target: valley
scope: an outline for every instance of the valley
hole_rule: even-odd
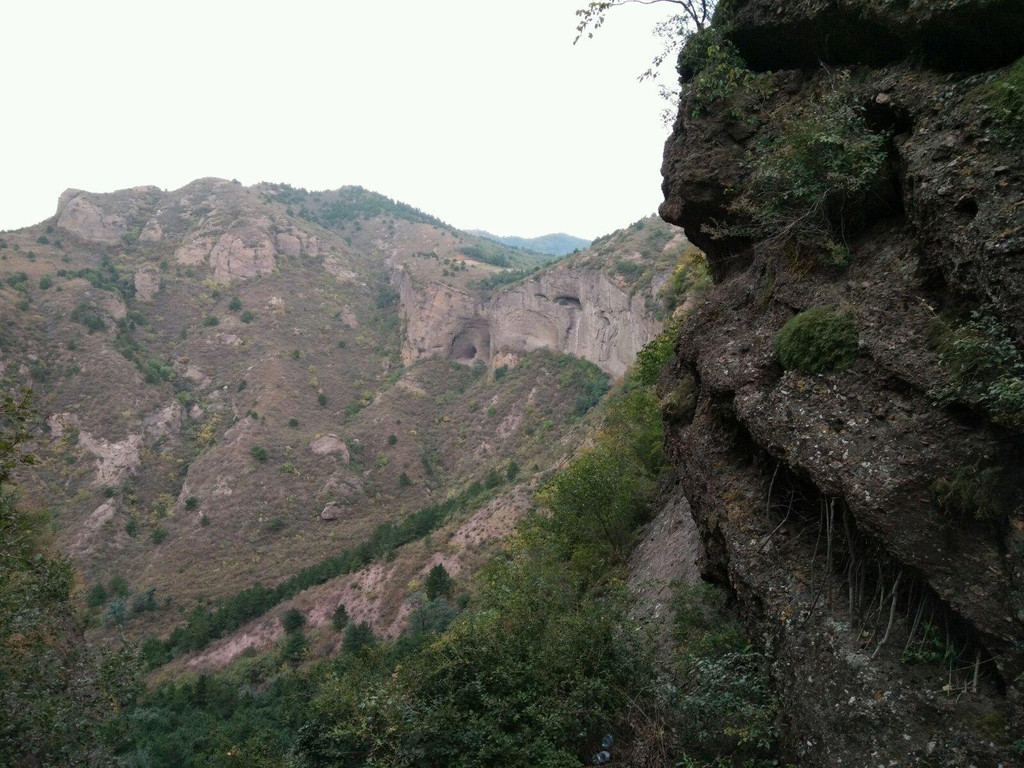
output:
[[[451,571],[474,570],[531,504],[528,490],[574,451],[587,432],[587,413],[661,327],[665,284],[688,246],[682,235],[651,217],[583,252],[546,266],[547,257],[474,238],[404,205],[358,188],[310,194],[277,184],[251,188],[207,178],[172,193],[146,188],[101,195],[69,191],[62,196],[54,219],[6,237],[2,263],[3,371],[8,388],[32,385],[39,417],[38,461],[20,483],[25,503],[52,514],[56,546],[71,555],[85,592],[96,595],[89,636],[165,637],[197,604],[216,603],[257,583],[272,585],[365,540],[378,528],[515,466],[514,483],[474,503],[408,563],[351,580],[373,579],[351,614],[389,637],[402,627],[408,581],[443,559]],[[480,541],[462,541],[479,528]]]

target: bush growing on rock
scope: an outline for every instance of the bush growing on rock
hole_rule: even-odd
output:
[[[931,390],[930,394],[940,406],[960,402],[985,412],[996,422],[1015,429],[1024,428],[1024,362],[1006,328],[993,317],[980,311],[974,311],[970,321],[951,331],[940,346],[940,359],[948,371],[949,377],[947,382]]]
[[[793,317],[776,335],[773,342],[774,352],[785,369],[810,374],[841,370],[850,366],[856,358],[858,345],[858,334],[854,317],[834,306],[822,305],[807,310]]]
[[[1016,142],[1024,132],[1024,58],[1020,58],[1000,76],[974,90],[973,96],[989,108],[995,125],[994,134],[1001,140],[1008,142]]]
[[[958,467],[949,477],[941,477],[933,483],[932,490],[940,507],[949,514],[965,519],[998,524],[1004,522],[1014,506],[1014,484],[1002,467],[995,466],[983,468],[979,465]]]
[[[691,113],[693,117],[699,117],[707,113],[714,102],[720,99],[728,99],[741,90],[757,86],[763,82],[763,77],[757,75],[747,68],[746,64],[733,43],[728,40],[720,27],[710,27],[689,37],[679,56],[678,65],[679,73],[691,98]]]
[[[841,237],[860,214],[871,192],[878,188],[887,164],[887,134],[870,131],[862,110],[841,80],[821,98],[784,119],[778,134],[759,145],[752,160],[751,192],[756,201],[755,218],[764,235],[775,235],[781,232],[802,251],[815,252],[819,264],[832,265],[845,263],[849,256]]]

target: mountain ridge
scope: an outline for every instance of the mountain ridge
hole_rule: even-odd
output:
[[[469,233],[508,245],[560,257],[588,247],[593,241],[560,232],[548,234],[536,237],[504,236],[495,235],[485,230],[471,229]]]

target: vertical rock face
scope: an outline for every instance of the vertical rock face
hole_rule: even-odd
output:
[[[406,329],[402,360],[406,363],[435,356],[469,364],[480,359],[488,364],[495,355],[526,352],[539,348],[548,348],[589,360],[613,377],[621,377],[632,363],[640,349],[660,332],[661,324],[647,307],[650,294],[629,294],[596,268],[554,268],[504,289],[484,303],[468,291],[443,283],[428,282],[418,287],[403,265],[390,264],[391,284],[400,295],[402,316]]]
[[[62,194],[62,203],[58,212],[57,227],[82,239],[105,243],[118,243],[127,230],[125,220],[119,216],[105,213],[81,193],[65,201]]]
[[[836,5],[815,0],[739,2],[725,32],[748,63],[761,71],[758,94],[742,89],[699,110],[688,92],[665,150],[662,216],[706,250],[717,285],[683,325],[673,366],[662,377],[669,448],[705,544],[704,575],[732,588],[754,635],[770,638],[790,757],[805,766],[897,764],[952,766],[1014,764],[1010,734],[1021,729],[1021,673],[1024,669],[1024,524],[1016,469],[1023,457],[1021,431],[995,423],[983,409],[937,407],[933,392],[950,377],[932,340],[979,308],[1007,328],[1019,348],[1024,332],[1024,190],[1020,147],[1000,134],[982,94],[995,69],[1024,54],[1024,11],[1018,3],[965,0],[947,3],[881,4],[857,0]],[[795,249],[778,231],[752,229],[751,160],[777,137],[785,122],[839,87],[884,143],[885,167],[872,195],[843,212],[848,263],[830,267]],[[856,320],[859,356],[849,369],[814,375],[782,370],[772,346],[776,334],[795,313],[822,304],[837,305]],[[945,481],[987,469],[1004,478],[999,519],[984,521],[975,498],[960,515],[936,491]],[[945,667],[912,666],[924,625],[956,659]],[[983,713],[996,711],[1009,730],[982,728]],[[944,686],[967,694],[956,699],[932,693]],[[985,38],[991,45],[952,45]]]
[[[616,285],[601,270],[584,269],[554,269],[515,285],[495,296],[487,306],[492,346],[495,352],[523,352],[539,347],[547,347],[591,361],[614,377],[622,376],[635,359],[640,349],[660,332],[661,324],[645,306],[645,295],[631,295]]]
[[[268,232],[270,222],[266,220],[253,220],[239,219],[232,223],[227,232],[221,236],[209,253],[209,263],[217,282],[228,283],[235,279],[248,279],[272,272],[276,265],[277,250]]]
[[[405,364],[435,356],[469,362],[479,358],[489,362],[489,351],[477,335],[472,336],[480,345],[473,345],[464,332],[471,327],[487,327],[484,308],[473,294],[445,283],[429,282],[422,285],[416,285],[408,269],[402,265],[388,260],[385,264],[389,271],[392,287],[399,293],[401,317],[405,327],[402,355]],[[461,334],[463,342],[455,344]]]
[[[158,293],[161,287],[161,277],[158,269],[154,267],[145,267],[136,271],[133,279],[137,298],[143,301],[149,301]]]

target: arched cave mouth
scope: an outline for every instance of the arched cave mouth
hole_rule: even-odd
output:
[[[490,329],[485,326],[474,324],[464,328],[455,335],[451,343],[447,359],[451,361],[467,364],[471,364],[477,360],[490,361]]]

